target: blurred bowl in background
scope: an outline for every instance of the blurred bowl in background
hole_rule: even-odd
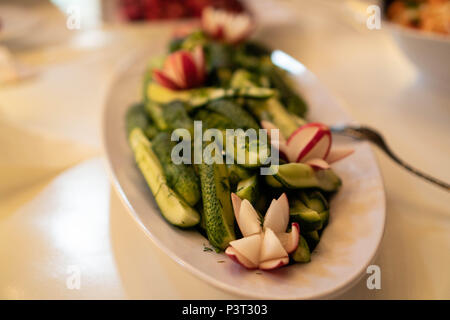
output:
[[[368,6],[374,4],[378,5],[382,10],[382,29],[387,30],[408,59],[416,66],[421,76],[427,80],[440,85],[450,86],[450,36],[442,34],[425,31],[407,27],[394,23],[388,20],[385,14],[385,1],[346,0],[346,7],[359,22],[365,27],[367,19],[369,15],[367,11]]]

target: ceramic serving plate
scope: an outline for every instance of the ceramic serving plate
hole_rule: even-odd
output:
[[[268,272],[248,271],[230,260],[226,255],[204,250],[204,245],[208,245],[208,240],[194,230],[186,231],[172,226],[164,220],[143,177],[136,166],[132,152],[128,145],[125,132],[125,114],[130,104],[140,100],[142,75],[149,57],[154,54],[163,52],[164,44],[157,49],[153,48],[136,56],[125,64],[112,86],[105,106],[103,118],[103,143],[113,183],[134,220],[138,223],[144,233],[169,256],[193,274],[213,285],[242,297],[268,299],[296,299],[331,298],[348,289],[366,274],[366,269],[374,258],[383,235],[385,219],[385,200],[382,179],[374,156],[368,144],[343,141],[335,141],[335,143],[351,143],[356,150],[354,154],[336,164],[334,168],[343,181],[343,186],[333,199],[331,203],[330,223],[325,230],[318,246],[312,255],[312,261],[307,264],[296,264]],[[313,74],[304,68],[297,68],[295,78],[299,89],[310,105],[309,119],[320,121],[327,124],[351,122],[337,102],[318,81]]]

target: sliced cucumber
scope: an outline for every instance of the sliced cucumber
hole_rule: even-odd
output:
[[[201,192],[200,181],[196,174],[193,166],[187,165],[182,163],[180,164],[175,164],[172,162],[171,155],[172,147],[176,144],[170,140],[170,134],[166,132],[161,132],[152,140],[152,149],[158,157],[162,165],[163,169],[168,185],[184,199],[190,206],[194,206],[201,198]]]
[[[328,203],[326,199],[320,191],[316,190],[304,190],[299,193],[300,197],[300,198],[307,207],[316,211],[320,213],[321,212],[329,209],[329,207]]]
[[[231,119],[221,114],[205,109],[200,109],[195,115],[195,120],[203,121],[202,122],[203,129],[211,128],[222,129],[232,129],[237,128]]]
[[[153,101],[148,100],[145,106],[149,115],[156,125],[159,130],[163,131],[167,130],[171,131],[180,128],[186,129],[193,135],[194,126],[193,125],[193,120],[189,116],[186,110],[184,102],[178,101],[174,101],[164,105],[159,104]]]
[[[266,183],[270,186],[276,188],[281,188],[284,186],[272,175],[266,175],[265,178]]]
[[[151,139],[154,135],[156,131],[156,129],[153,124],[146,111],[143,103],[138,103],[131,106],[128,110],[126,114],[126,126],[127,134],[128,136],[135,127],[139,128],[145,132],[147,136]]]
[[[248,101],[247,105],[250,110],[260,121],[264,120],[272,122],[275,126],[279,128],[282,135],[287,138],[300,126],[292,116],[276,98],[270,98],[263,102],[255,101]]]
[[[307,190],[300,192],[300,197],[307,207],[318,212],[321,218],[322,222],[322,229],[328,224],[329,216],[329,206],[327,200],[321,192],[317,190]]]
[[[329,219],[329,214],[330,216],[329,210],[327,210],[319,212],[320,218],[321,216],[322,224],[322,229],[326,227],[328,225]]]
[[[341,185],[341,179],[336,175],[332,169],[314,171],[311,166],[301,163],[288,163],[277,166],[273,165],[269,168],[274,172],[274,178],[283,185],[288,188],[294,189],[309,188],[318,188],[328,192],[336,191]]]
[[[251,177],[252,175],[252,171],[236,164],[227,164],[228,176],[230,184],[235,185],[240,181]]]
[[[252,203],[254,206],[258,198],[259,192],[258,179],[258,175],[255,175],[247,179],[243,180],[238,183],[237,188],[236,195],[240,197],[242,199],[246,199],[251,203]]]
[[[248,71],[244,69],[237,69],[233,74],[230,83],[231,87],[238,88],[252,87],[256,87],[257,85],[253,74]]]
[[[304,237],[300,236],[299,242],[298,246],[296,250],[292,255],[292,259],[297,262],[302,263],[306,263],[311,261],[311,253],[309,249],[308,245]]]
[[[169,130],[175,130],[179,128],[183,128],[188,130],[193,137],[194,131],[194,126],[193,121],[188,115],[185,107],[183,102],[178,101],[174,101],[162,106],[162,114]]]
[[[261,143],[261,145],[257,136],[258,132],[255,132],[255,136],[251,138],[251,135],[245,136],[245,130],[236,130],[234,134],[227,136],[226,129],[238,129],[235,123],[229,118],[219,113],[204,109],[200,109],[195,116],[195,120],[199,120],[202,121],[203,129],[214,128],[222,131],[224,145],[220,144],[224,151],[228,152],[228,156],[232,158],[234,163],[245,168],[256,168],[266,163],[270,155],[270,145]],[[229,145],[231,150],[228,150],[227,145]]]
[[[203,209],[207,235],[210,242],[215,247],[223,250],[228,246],[229,242],[235,239],[234,226],[234,216],[231,201],[231,193],[227,175],[227,169],[225,164],[218,164],[214,163],[210,165],[203,163],[199,165],[203,204]]]
[[[300,226],[300,230],[303,232],[307,232],[317,230],[322,228],[322,219],[318,212],[311,209],[304,205],[302,201],[296,199],[290,206],[290,216],[292,220],[298,222]]]
[[[252,128],[258,130],[260,127],[253,117],[245,110],[240,106],[234,102],[230,100],[224,99],[213,101],[207,104],[206,108],[212,111],[220,114],[230,119],[234,124],[237,128],[241,128],[245,129]]]
[[[134,128],[131,132],[129,138],[130,144],[134,152],[137,164],[145,178],[152,192],[164,218],[170,223],[176,226],[185,228],[197,225],[200,221],[200,215],[172,190],[168,185],[161,165],[155,153],[152,151],[151,144],[140,128]]]
[[[177,91],[166,88],[154,82],[148,83],[147,94],[148,99],[160,104],[167,104],[173,101],[180,101],[185,102],[189,109],[190,109],[202,106],[209,102],[219,99],[225,98],[242,97],[257,99],[266,99],[271,97],[274,95],[275,91],[269,88],[255,88],[229,89],[209,87],[187,90],[179,90]]]
[[[238,164],[246,168],[256,168],[261,166],[265,164],[270,156],[270,145],[266,144],[260,143],[259,139],[240,139],[236,138],[234,142],[234,152],[235,158]]]
[[[293,90],[288,78],[285,75],[282,70],[275,67],[269,68],[266,73],[272,85],[279,91],[280,95],[281,102],[285,105],[287,110],[292,113],[300,117],[304,117],[308,108],[306,102]]]
[[[145,103],[145,107],[148,113],[158,129],[162,131],[167,130],[169,125],[168,124],[165,119],[162,106],[155,102],[150,100],[149,100]]]
[[[308,232],[304,234],[305,238],[306,241],[311,252],[315,249],[318,244],[320,240],[320,238],[319,234],[317,230],[309,232]]]

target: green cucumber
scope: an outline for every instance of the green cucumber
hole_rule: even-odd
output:
[[[206,61],[208,66],[213,70],[220,68],[225,68],[233,66],[233,50],[234,52],[233,46],[222,42],[212,41],[207,41],[205,47]]]
[[[332,169],[319,170],[315,171],[311,166],[301,163],[286,163],[288,164],[276,165],[271,165],[270,170],[275,173],[273,175],[276,180],[286,187],[291,189],[312,188],[318,188],[324,191],[331,192],[337,191],[341,185],[341,180],[334,172]]]
[[[219,99],[225,98],[242,97],[256,99],[266,99],[272,97],[275,93],[275,91],[269,88],[250,88],[234,89],[230,88],[228,89],[212,87],[208,87],[186,90],[172,90],[164,87],[154,82],[148,83],[147,94],[148,99],[162,105],[167,104],[173,101],[180,101],[185,102],[188,110],[205,105],[209,102]]]
[[[271,98],[264,101],[265,102],[260,102],[255,100],[251,101],[247,101],[247,106],[250,110],[260,121],[264,120],[272,122],[276,127],[280,129],[281,134],[285,137],[289,137],[299,126],[296,120],[284,107],[276,98]]]
[[[190,133],[192,137],[194,133],[194,127],[193,120],[189,116],[183,103],[179,101],[174,101],[162,106],[162,114],[169,130],[172,131],[181,128],[187,129]]]
[[[194,125],[193,127],[193,121],[187,113],[184,102],[179,101],[174,101],[164,105],[159,104],[153,101],[147,101],[145,106],[147,111],[151,118],[154,122],[159,130],[163,131],[167,130],[172,131],[179,128],[187,129],[193,136]]]
[[[131,106],[128,110],[126,114],[126,125],[127,135],[129,135],[133,129],[137,127],[144,131],[147,137],[151,139],[156,134],[157,130],[153,124],[151,120],[145,110],[144,103],[138,103]]]
[[[161,105],[153,101],[149,100],[145,103],[145,108],[148,113],[158,129],[162,131],[167,130],[169,126],[164,117],[163,108]]]
[[[281,188],[284,186],[276,179],[275,179],[273,175],[266,175],[265,177],[265,181],[268,186],[275,188]]]
[[[143,76],[142,89],[142,99],[145,104],[148,101],[147,92],[148,85],[153,81],[153,71],[156,69],[160,69],[162,68],[164,64],[165,56],[154,56],[148,63],[147,68]]]
[[[135,128],[130,132],[129,141],[134,153],[137,164],[153,194],[157,204],[163,216],[169,223],[182,228],[191,227],[197,225],[200,221],[200,216],[198,212],[191,207],[168,186],[163,170],[162,166],[154,152],[152,150],[152,146],[150,142],[145,136],[143,132],[140,128]]]
[[[210,242],[215,247],[223,250],[228,246],[229,242],[235,240],[234,225],[234,216],[231,201],[231,194],[226,165],[214,163],[210,164],[203,163],[199,165],[203,204],[203,210],[205,221],[207,235]]]
[[[230,86],[234,88],[235,88],[256,87],[257,85],[253,74],[244,69],[237,69],[233,74],[230,82]]]
[[[316,190],[304,190],[299,193],[300,197],[300,198],[307,207],[316,211],[320,213],[321,212],[329,209],[329,206],[327,201],[323,194],[320,191]]]
[[[220,114],[230,119],[234,124],[237,128],[241,128],[245,129],[252,128],[258,130],[260,127],[253,117],[245,110],[240,106],[234,102],[230,100],[224,99],[213,101],[207,104],[206,108],[212,111]]]
[[[304,117],[308,108],[306,102],[293,90],[288,78],[285,75],[282,70],[275,67],[271,67],[273,68],[268,68],[267,72],[265,73],[268,77],[273,87],[277,89],[280,94],[280,99],[283,104],[289,112],[294,114],[300,117]]]
[[[227,164],[228,175],[229,181],[231,185],[235,185],[240,181],[251,177],[252,175],[252,171],[239,165],[235,164]]]
[[[307,232],[317,230],[322,228],[322,219],[319,213],[307,207],[301,200],[295,199],[290,206],[290,216],[292,221],[298,222],[300,226],[300,230],[303,232]]]
[[[258,138],[254,139],[244,138],[246,139],[241,139],[237,138],[237,134],[235,134],[234,139],[234,151],[235,159],[238,164],[246,168],[256,168],[261,166],[265,164],[270,156],[270,144],[260,144]],[[239,155],[243,155],[243,158],[240,158]],[[263,156],[263,158],[260,157]]]
[[[322,229],[328,224],[329,216],[329,205],[325,197],[320,191],[316,190],[307,190],[300,192],[300,197],[303,202],[309,208],[318,212],[321,218],[322,222]]]
[[[322,224],[322,229],[326,227],[328,225],[329,219],[329,214],[330,216],[329,210],[326,210],[319,212],[320,218],[321,216]]]
[[[193,206],[201,199],[201,191],[200,182],[195,172],[194,167],[186,164],[173,164],[171,157],[171,152],[175,142],[171,141],[169,132],[160,132],[152,141],[152,149],[158,157],[162,165],[167,182],[170,187],[190,205]]]
[[[233,129],[237,128],[230,118],[218,113],[210,111],[206,109],[200,109],[195,115],[195,120],[202,121],[203,129],[214,128],[221,130],[224,129]]]
[[[311,253],[307,243],[304,237],[300,236],[298,247],[292,255],[292,259],[297,262],[302,263],[306,263],[311,261]]]
[[[224,146],[220,144],[224,151],[227,151],[227,144],[231,142],[234,147],[232,149],[235,154],[231,155],[231,150],[229,155],[233,157],[235,163],[246,168],[257,168],[264,164],[270,156],[270,144],[259,144],[259,140],[257,137],[258,132],[255,130],[255,139],[250,139],[251,135],[237,139],[240,134],[245,135],[246,131],[242,129],[234,131],[234,135],[226,136],[226,129],[239,129],[231,119],[221,114],[205,109],[200,109],[195,116],[195,120],[202,121],[203,129],[213,128],[221,130],[223,138]],[[264,155],[264,158],[259,157]],[[229,137],[232,141],[228,140]],[[236,156],[241,155],[239,158]]]
[[[238,183],[237,188],[236,195],[240,197],[242,199],[246,199],[255,206],[255,204],[259,194],[258,175],[255,175],[251,177],[241,181]]]
[[[320,240],[320,238],[319,234],[317,230],[313,231],[304,233],[305,239],[311,252],[315,249],[318,244]]]

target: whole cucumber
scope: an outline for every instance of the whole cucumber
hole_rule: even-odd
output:
[[[160,132],[152,141],[152,147],[154,152],[161,161],[168,185],[184,199],[189,205],[193,206],[201,199],[201,188],[199,179],[195,172],[194,167],[186,164],[174,164],[171,158],[171,151],[175,143],[171,141],[169,133],[165,132]]]
[[[228,246],[229,242],[235,239],[234,226],[234,216],[231,201],[231,193],[225,164],[216,164],[218,163],[209,164],[203,163],[199,165],[203,204],[203,213],[204,221],[208,238],[211,244],[217,248],[223,250]]]

